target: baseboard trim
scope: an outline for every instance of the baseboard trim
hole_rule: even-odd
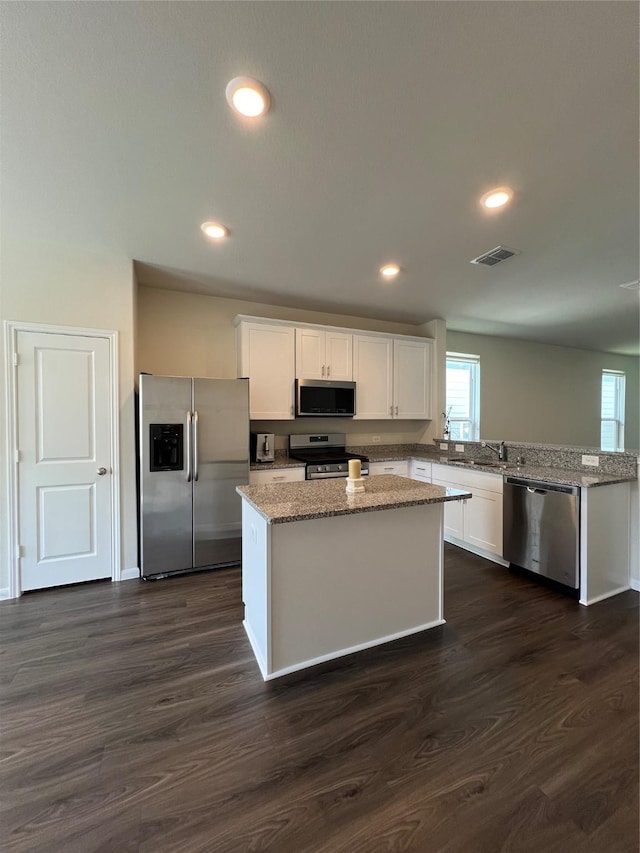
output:
[[[9,588],[5,588],[0,588],[0,600],[10,600],[11,597]]]
[[[258,660],[265,681],[269,681],[297,671],[315,666],[319,664],[384,644],[445,624],[446,620],[438,619],[431,622],[410,628],[387,636],[339,650],[288,666],[270,673],[266,674]]]
[[[121,571],[120,576],[118,580],[122,581],[140,578],[140,571],[138,567],[132,567]]]
[[[471,545],[465,541],[457,539],[455,537],[443,536],[445,542],[452,544],[474,554],[497,564],[504,567],[509,567],[509,563],[497,555]]]
[[[246,619],[242,622],[251,646],[259,668],[262,676],[265,681],[272,677],[267,674],[267,667],[254,635],[251,628]]]
[[[587,600],[580,598],[579,603],[584,606],[588,606],[617,595],[630,589],[630,585],[626,585],[611,590]]]
[[[640,579],[636,578],[631,578],[630,581],[630,588],[636,591],[640,591]]]

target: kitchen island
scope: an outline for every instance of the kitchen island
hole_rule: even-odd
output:
[[[389,474],[366,479],[366,492],[347,495],[344,478],[236,487],[242,498],[242,583],[245,612],[244,626],[265,681],[307,667],[443,624],[443,503],[472,497],[467,491],[421,483]]]

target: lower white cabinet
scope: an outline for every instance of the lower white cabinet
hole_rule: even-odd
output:
[[[415,459],[410,461],[410,477],[415,480],[430,483],[432,482],[432,463],[420,461]]]
[[[503,480],[502,475],[473,471],[455,469],[450,466],[432,464],[432,483],[462,489],[472,492],[472,499],[463,501],[450,502],[444,503],[444,534],[446,539],[474,551],[502,558],[502,533],[503,515],[502,498]]]
[[[401,461],[387,462],[369,462],[369,475],[391,474],[404,477],[409,477],[409,462],[406,460],[399,460]]]
[[[260,485],[286,482],[305,481],[305,470],[303,466],[299,468],[271,469],[262,471],[258,470],[251,470],[249,476],[249,481],[250,485]]]

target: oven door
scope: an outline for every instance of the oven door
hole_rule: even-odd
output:
[[[356,411],[355,382],[348,382],[296,379],[296,417],[354,417]]]

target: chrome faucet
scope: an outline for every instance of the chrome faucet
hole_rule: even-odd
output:
[[[501,441],[498,446],[493,445],[485,441],[481,441],[481,447],[487,447],[497,453],[498,457],[498,460],[502,462],[506,461],[507,457],[504,441]]]

